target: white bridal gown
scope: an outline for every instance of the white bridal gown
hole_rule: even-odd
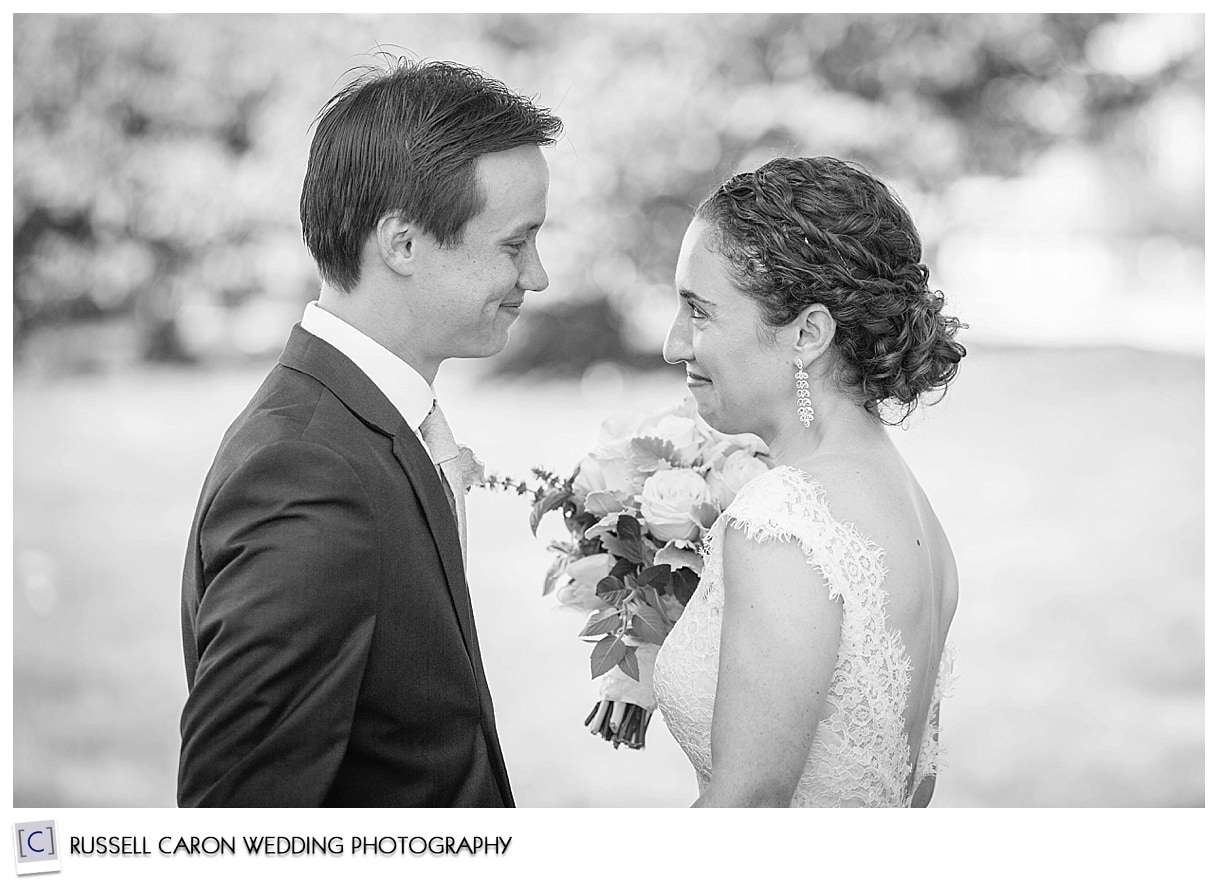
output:
[[[912,758],[903,717],[909,694],[911,663],[899,634],[886,628],[883,550],[831,516],[820,484],[798,469],[779,466],[747,484],[711,528],[706,541],[705,567],[699,587],[658,653],[654,678],[655,692],[667,726],[695,767],[701,791],[712,778],[711,727],[717,680],[723,601],[722,534],[729,521],[745,530],[748,537],[760,541],[775,539],[798,541],[810,563],[828,585],[832,597],[843,601],[841,641],[826,707],[791,806],[908,806],[923,777],[938,772],[938,745],[933,723],[951,667],[950,647],[944,651],[918,755]]]

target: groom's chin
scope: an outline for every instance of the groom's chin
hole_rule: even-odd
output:
[[[511,331],[511,324],[509,324],[502,329],[501,333],[497,334],[491,344],[492,348],[488,355],[496,355],[502,352],[506,347],[510,341]]]
[[[510,328],[504,328],[481,342],[477,345],[462,353],[460,357],[467,358],[486,358],[500,354],[506,347],[510,339]]]

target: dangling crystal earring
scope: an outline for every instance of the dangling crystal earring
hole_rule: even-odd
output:
[[[803,370],[802,358],[796,360],[796,386],[798,417],[805,427],[809,427],[815,416],[809,393],[808,373]]]

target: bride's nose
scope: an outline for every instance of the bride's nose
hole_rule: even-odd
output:
[[[693,354],[689,331],[688,322],[684,321],[680,309],[677,314],[669,330],[664,343],[662,352],[665,361],[670,364],[676,364],[693,359]]]

